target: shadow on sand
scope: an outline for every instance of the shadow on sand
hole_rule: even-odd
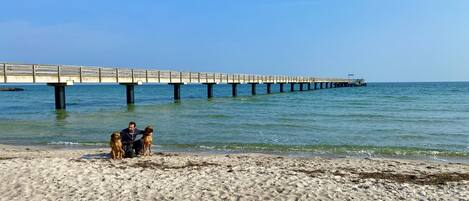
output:
[[[80,157],[80,159],[110,159],[110,153],[99,153],[95,154],[86,154]]]

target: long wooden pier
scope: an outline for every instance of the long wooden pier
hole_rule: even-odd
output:
[[[145,84],[169,84],[174,86],[174,99],[179,101],[181,92],[181,85],[188,84],[203,84],[207,86],[207,98],[213,98],[213,86],[216,84],[232,84],[232,95],[237,97],[237,85],[242,84],[251,84],[252,95],[256,95],[256,86],[259,84],[266,84],[268,94],[272,93],[271,88],[272,84],[279,84],[280,92],[284,92],[284,84],[290,84],[290,91],[294,91],[295,85],[299,85],[301,92],[306,85],[308,90],[313,90],[326,88],[366,86],[365,80],[361,79],[324,78],[318,77],[291,76],[269,75],[237,74],[202,72],[187,72],[164,70],[150,70],[129,68],[88,66],[64,65],[26,64],[4,63],[0,63],[0,83],[40,83],[55,87],[55,101],[56,109],[65,109],[65,87],[78,83],[114,83],[126,86],[126,96],[128,104],[134,104],[134,86]]]

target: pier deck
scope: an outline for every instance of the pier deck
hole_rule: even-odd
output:
[[[236,85],[241,84],[252,84],[252,94],[256,95],[256,84],[268,84],[268,93],[271,93],[271,84],[280,84],[281,88],[280,92],[283,92],[283,84],[291,84],[291,89],[296,84],[300,84],[300,90],[303,91],[303,85],[308,85],[308,90],[312,90],[311,85],[314,85],[313,90],[317,89],[316,83],[320,85],[319,89],[326,88],[344,87],[355,86],[365,86],[366,82],[362,79],[327,78],[307,76],[258,75],[250,74],[237,74],[202,72],[186,72],[178,71],[130,68],[86,66],[65,65],[31,64],[0,63],[0,83],[28,83],[47,84],[55,87],[56,109],[65,109],[65,87],[77,83],[112,83],[126,85],[127,93],[127,104],[134,104],[134,85],[149,84],[169,84],[174,86],[174,99],[180,100],[180,85],[185,84],[204,84],[208,86],[208,98],[213,97],[213,84],[232,84],[233,88],[233,96],[237,96]]]

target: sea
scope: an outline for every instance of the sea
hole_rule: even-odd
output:
[[[118,85],[75,85],[66,87],[67,110],[54,110],[54,88],[46,85],[4,85],[0,87],[20,87],[25,91],[0,92],[0,144],[21,145],[37,145],[55,148],[81,148],[108,147],[111,132],[126,128],[129,121],[135,121],[140,130],[149,125],[155,127],[153,151],[163,151],[205,153],[259,153],[306,157],[314,156],[335,157],[357,157],[366,158],[375,157],[412,159],[451,162],[469,163],[469,82],[436,82],[432,83],[370,83],[365,87],[338,88],[304,91],[299,91],[289,92],[290,86],[284,86],[288,92],[279,93],[279,85],[273,85],[272,94],[266,94],[266,85],[258,85],[256,95],[252,97],[250,85],[238,85],[238,97],[231,97],[231,86],[220,84],[214,86],[214,98],[208,100],[206,85],[183,85],[181,89],[181,101],[173,101],[173,86],[160,84],[135,86],[135,105],[126,105],[125,87]]]

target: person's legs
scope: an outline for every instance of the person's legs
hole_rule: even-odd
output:
[[[135,156],[134,149],[133,151],[132,145],[127,144],[129,145],[124,145],[123,150],[124,148],[125,156],[123,157],[127,158],[131,158]]]
[[[143,148],[143,140],[141,139],[134,141],[133,146],[134,149],[136,154],[139,155],[140,155]]]

